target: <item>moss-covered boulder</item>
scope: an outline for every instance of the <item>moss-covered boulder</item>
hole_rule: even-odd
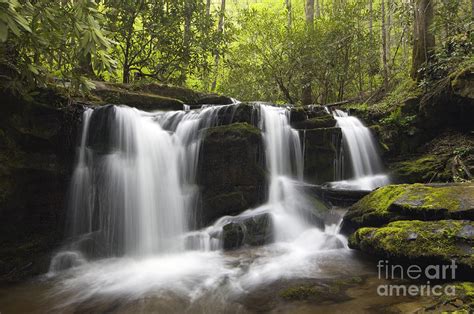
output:
[[[432,179],[438,179],[435,181],[448,181],[451,176],[450,173],[450,169],[446,167],[447,160],[431,155],[424,155],[418,157],[394,163],[390,165],[391,172],[394,178],[403,183],[408,183],[429,182],[434,180]]]
[[[334,180],[335,168],[334,160],[337,158],[338,151],[342,140],[342,134],[340,128],[321,128],[302,131],[300,135],[303,139],[304,151],[304,175],[305,181],[315,184],[320,184]]]
[[[230,222],[228,224],[224,225],[222,233],[223,247],[226,250],[236,249],[245,246],[260,246],[269,243],[273,238],[271,215],[265,213]]]
[[[160,96],[179,100],[191,106],[196,105],[225,105],[232,104],[233,100],[229,97],[212,93],[212,94],[201,93],[194,90],[182,87],[175,86],[163,84],[153,83],[147,84],[138,84],[125,86],[130,90],[147,93]],[[122,86],[125,84],[121,84]]]
[[[93,93],[100,98],[103,104],[104,103],[123,104],[128,106],[137,108],[144,111],[167,110],[182,110],[184,103],[180,100],[173,98],[152,94],[135,92],[114,88],[97,88]]]
[[[93,97],[89,97],[88,100],[101,105],[109,103],[126,105],[146,111],[165,110],[182,110],[184,104],[199,107],[206,104],[211,105],[225,105],[234,103],[232,99],[222,95],[202,93],[186,88],[154,83],[146,84],[119,84],[100,82],[94,82],[95,87],[92,91]]]
[[[414,221],[399,221],[393,222],[384,227],[376,228],[366,227],[358,230],[349,238],[349,247],[387,258],[393,258],[405,261],[424,262],[446,264],[450,264],[453,259],[464,269],[473,270],[474,264],[474,222],[462,220],[456,220],[424,221],[412,220]]]
[[[430,141],[418,147],[416,154],[403,156],[397,160],[392,160],[388,165],[393,179],[400,183],[418,183],[459,181],[472,179],[472,173],[474,173],[474,135],[452,130],[446,130]]]
[[[328,112],[324,106],[309,105],[311,106],[306,106],[290,107],[290,124],[297,129],[297,125],[307,120],[315,118],[319,118],[332,117]]]
[[[207,225],[221,216],[238,214],[244,210],[257,205],[263,202],[266,183],[266,174],[264,166],[263,145],[261,130],[247,123],[235,123],[204,130],[197,179],[202,191],[202,207],[199,215],[202,225]]]
[[[405,185],[392,185],[383,187],[376,190],[363,198],[352,206],[346,214],[344,218],[344,229],[348,231],[363,227],[377,227],[396,220],[415,219],[426,220],[449,219],[474,219],[474,184],[467,183],[463,184],[439,184],[425,185],[421,184]]]
[[[293,123],[293,127],[297,129],[309,129],[324,128],[328,128],[336,126],[336,121],[332,115],[326,114],[327,115],[320,116]]]

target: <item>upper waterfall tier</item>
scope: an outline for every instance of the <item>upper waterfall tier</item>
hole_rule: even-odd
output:
[[[343,172],[344,165],[337,167],[342,171],[337,176],[336,180],[341,180],[331,184],[334,188],[361,190],[372,190],[380,186],[387,185],[390,181],[388,176],[383,173],[383,166],[377,150],[376,143],[370,131],[358,118],[351,116],[340,110],[335,110],[333,113],[339,127],[341,128],[343,136],[343,148],[344,152],[340,158],[344,158],[344,154],[347,150],[349,156],[353,175],[349,180],[343,180],[347,178]]]

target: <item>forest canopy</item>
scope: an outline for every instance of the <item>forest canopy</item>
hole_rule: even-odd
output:
[[[446,75],[457,67],[472,64],[474,1],[461,0],[249,0],[0,0],[0,87],[27,94],[36,88],[52,84],[65,86],[73,92],[87,93],[98,80],[135,84],[153,81],[196,89],[201,91],[223,93],[241,100],[264,100],[279,103],[325,104],[351,98],[365,97],[378,91],[387,91],[402,82],[412,80],[421,86]]]

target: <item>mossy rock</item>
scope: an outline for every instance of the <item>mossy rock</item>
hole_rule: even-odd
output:
[[[424,221],[415,220],[411,221],[397,221],[380,228],[367,227],[358,229],[349,239],[349,245],[351,248],[358,249],[367,253],[388,258],[393,258],[404,261],[427,262],[434,264],[450,264],[452,260],[465,269],[472,271],[474,266],[474,222],[463,220],[454,220]]]
[[[305,130],[300,132],[300,136],[304,142],[304,175],[305,181],[315,184],[320,184],[334,180],[334,175],[335,171],[334,166],[334,161],[337,157],[338,149],[342,139],[342,134],[340,128],[334,128],[322,128]]]
[[[140,109],[145,111],[166,110],[182,110],[184,103],[180,100],[173,98],[151,94],[134,92],[116,89],[98,89],[94,90],[94,94],[100,97],[104,103],[122,104]]]
[[[363,227],[378,227],[392,221],[406,219],[436,220],[437,219],[474,219],[474,184],[465,183],[463,184],[438,184],[426,185],[420,184],[406,185],[392,185],[383,187],[376,190],[363,198],[352,206],[344,217],[344,229],[348,231]]]
[[[395,163],[390,166],[393,177],[400,181],[407,183],[428,182],[433,181],[437,182],[442,181],[447,181],[450,179],[451,175],[449,167],[446,167],[449,157],[445,157],[429,155],[423,155],[423,156],[408,160]]]
[[[232,123],[234,124],[225,125],[206,129],[205,140],[210,141],[208,140],[224,141],[230,138],[249,137],[250,139],[258,141],[261,136],[261,131],[257,128],[247,123]]]
[[[202,206],[199,214],[201,225],[206,225],[225,215],[235,215],[247,209],[258,205],[263,202],[266,188],[266,173],[264,165],[264,153],[263,140],[259,129],[247,123],[235,123],[206,129],[202,131],[202,142],[197,179],[202,191]]]
[[[297,125],[304,122],[306,120],[316,118],[332,117],[326,110],[326,108],[322,106],[317,106],[314,105],[310,106],[304,106],[294,107],[290,108],[290,124],[297,129]]]
[[[333,127],[336,125],[336,121],[332,115],[327,114],[320,117],[311,118],[309,119],[294,123],[293,122],[293,127],[297,129],[309,129],[324,128],[328,128]]]
[[[320,293],[315,287],[307,285],[300,285],[298,286],[290,287],[280,291],[280,296],[284,299],[288,300],[289,301],[299,301],[311,299],[317,299]]]

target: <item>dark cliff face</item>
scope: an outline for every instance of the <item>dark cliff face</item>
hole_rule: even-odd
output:
[[[70,175],[73,166],[77,133],[80,123],[82,108],[77,105],[67,106],[67,102],[60,96],[49,91],[42,92],[32,101],[25,101],[4,93],[1,94],[2,101],[0,121],[0,219],[1,223],[0,234],[0,280],[14,280],[43,272],[47,269],[51,252],[59,245],[63,238],[66,198]]]

